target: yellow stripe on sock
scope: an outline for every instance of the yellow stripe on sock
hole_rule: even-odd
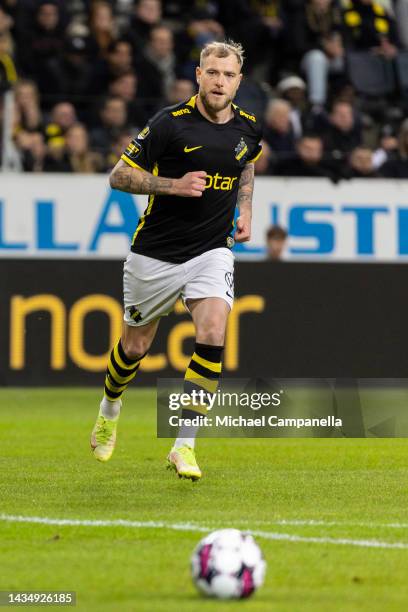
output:
[[[182,409],[185,410],[189,410],[193,412],[196,412],[201,415],[206,415],[208,411],[208,406],[205,404],[193,404],[192,401],[192,397],[191,399],[191,403],[186,405],[183,405]]]
[[[190,368],[188,368],[185,375],[185,380],[192,382],[197,381],[197,384],[208,392],[215,393],[217,389],[218,385],[218,380],[212,380],[200,375],[195,372]]]
[[[222,366],[221,362],[216,363],[214,362],[209,361],[194,353],[192,357],[192,359],[198,363],[200,365],[216,373],[221,373]]]
[[[126,384],[122,386],[118,387],[112,384],[109,379],[107,375],[105,378],[105,384],[108,389],[113,393],[119,393],[123,391],[127,388],[127,384]]]
[[[140,359],[136,361],[130,365],[126,364],[121,358],[119,354],[118,347],[116,344],[113,350],[115,359],[118,364],[122,369],[129,370],[133,368],[139,363]]]
[[[116,382],[116,380],[121,384],[127,384],[132,380],[136,373],[136,371],[125,377],[120,376],[116,371],[113,365],[109,360],[108,365],[108,369],[112,377]]]

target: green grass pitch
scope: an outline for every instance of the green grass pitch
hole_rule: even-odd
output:
[[[1,553],[0,590],[76,590],[78,609],[86,611],[138,612],[255,611],[300,612],[389,611],[408,609],[408,439],[336,439],[198,440],[198,459],[205,475],[199,484],[180,480],[164,467],[170,440],[155,439],[155,392],[135,388],[127,392],[118,433],[118,445],[111,462],[102,465],[94,460],[89,449],[89,435],[96,415],[100,392],[96,389],[0,389],[0,513]],[[174,530],[169,525],[187,523],[211,529],[230,526],[262,532],[258,540],[268,564],[265,586],[250,600],[237,602],[210,601],[198,596],[190,580],[189,561],[192,550],[203,534],[195,530]],[[152,523],[150,527],[34,524],[4,521],[5,515],[97,521],[121,519]],[[406,544],[406,548],[373,547],[373,542]],[[370,546],[357,545],[366,540]]]

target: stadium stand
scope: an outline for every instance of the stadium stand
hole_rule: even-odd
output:
[[[0,110],[2,137],[2,168],[33,172],[107,172],[112,168],[123,145],[161,107],[186,99],[195,92],[194,71],[202,47],[208,40],[230,38],[241,41],[246,51],[244,80],[236,100],[238,104],[262,117],[265,122],[265,159],[256,164],[259,174],[327,176],[335,181],[354,176],[385,176],[406,174],[403,163],[396,169],[396,160],[381,152],[385,131],[391,130],[396,138],[408,112],[408,0],[381,1],[363,0],[220,0],[208,2],[204,0],[75,0],[67,3],[62,0],[0,0]],[[317,163],[304,167],[305,141],[314,147]],[[372,162],[372,172],[356,170],[362,158]],[[395,145],[395,155],[404,162],[406,146]]]

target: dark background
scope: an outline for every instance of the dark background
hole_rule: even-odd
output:
[[[408,343],[407,318],[408,308],[407,269],[405,265],[383,264],[346,264],[238,262],[236,266],[236,296],[261,295],[266,300],[263,313],[247,313],[240,318],[239,369],[225,372],[229,377],[326,378],[407,378],[407,351]],[[14,295],[28,296],[43,293],[55,294],[62,299],[68,311],[74,302],[85,295],[99,293],[109,295],[122,302],[122,261],[3,260],[0,265],[0,385],[30,385],[89,384],[102,385],[103,374],[81,370],[67,358],[67,368],[62,371],[52,371],[49,366],[50,332],[49,314],[43,312],[33,313],[27,318],[26,339],[26,367],[19,371],[11,370],[9,364],[10,299]],[[108,350],[109,340],[107,317],[102,313],[93,313],[86,317],[84,346],[89,353],[100,354]],[[175,324],[189,320],[189,315],[171,315],[163,319],[152,349],[153,353],[165,351],[167,333]],[[138,384],[150,385],[156,383],[157,373],[140,373]],[[159,372],[160,377],[181,376],[180,372],[168,368]],[[185,340],[184,353],[189,354],[193,349],[193,340]]]

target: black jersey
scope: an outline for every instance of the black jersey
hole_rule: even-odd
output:
[[[207,172],[206,187],[201,197],[184,197],[165,195],[150,195],[146,209],[137,226],[132,242],[131,251],[171,263],[182,263],[211,249],[233,246],[233,222],[240,176],[245,164],[256,160],[261,155],[261,129],[255,116],[233,105],[234,117],[226,123],[219,124],[208,121],[196,108],[196,96],[185,102],[162,110],[154,116],[123,153],[122,158],[127,164],[166,178],[180,178],[187,172],[203,170]]]

